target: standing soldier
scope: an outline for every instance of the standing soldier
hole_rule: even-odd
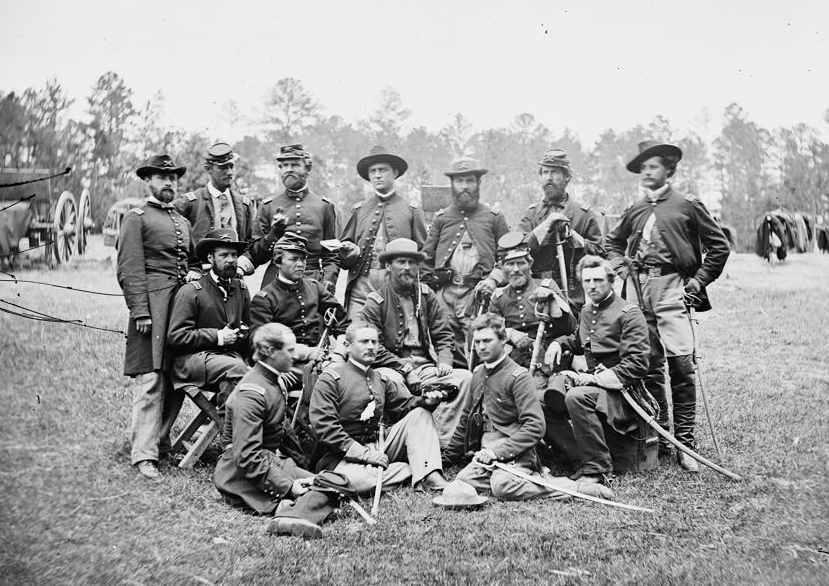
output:
[[[248,197],[239,195],[232,187],[235,163],[238,157],[227,143],[217,142],[208,149],[203,163],[209,177],[207,185],[180,196],[174,202],[176,209],[191,223],[194,242],[200,241],[208,231],[215,229],[230,229],[236,232],[243,241],[250,245],[253,239],[253,207]],[[240,257],[239,274],[252,274],[253,268],[249,252],[246,256]]]
[[[264,199],[257,215],[254,234],[257,239],[251,248],[251,257],[257,266],[270,261],[261,284],[263,288],[274,280],[278,272],[278,265],[272,262],[273,245],[285,232],[293,232],[307,239],[307,261],[305,276],[320,281],[333,292],[337,280],[338,269],[335,257],[324,250],[321,241],[336,239],[336,217],[335,206],[328,198],[312,192],[307,183],[312,167],[311,154],[300,144],[282,145],[276,158],[278,171],[285,189],[281,194]]]
[[[151,158],[135,172],[147,185],[149,192],[146,202],[140,207],[131,209],[125,216],[120,230],[118,252],[117,277],[129,310],[124,375],[140,378],[133,399],[131,423],[131,462],[144,477],[155,480],[161,479],[157,466],[160,448],[169,448],[169,432],[181,406],[182,394],[172,392],[169,377],[169,365],[164,361],[170,306],[177,289],[188,279],[198,278],[193,241],[189,223],[175,209],[171,203],[175,195],[178,180],[185,172],[185,167],[177,167],[169,155],[158,155]]]
[[[426,239],[426,229],[423,211],[396,192],[395,181],[406,172],[409,164],[400,156],[389,153],[383,146],[375,146],[368,155],[357,162],[357,173],[365,180],[370,182],[375,191],[374,195],[355,205],[340,239],[359,246],[360,255],[352,261],[345,261],[342,267],[350,269],[344,304],[351,318],[355,318],[365,303],[369,292],[383,289],[386,272],[377,258],[385,249],[386,244],[392,240],[402,238],[414,240],[419,250]]]
[[[454,203],[436,213],[423,250],[426,256],[424,264],[425,281],[431,285],[447,308],[455,339],[454,364],[461,368],[467,368],[466,339],[469,323],[466,311],[476,290],[489,295],[503,279],[501,271],[496,268],[496,252],[498,239],[509,230],[501,213],[479,202],[481,177],[488,172],[475,160],[467,157],[454,160],[445,175],[450,178]]]
[[[544,194],[541,202],[530,205],[519,225],[520,230],[529,234],[529,246],[535,260],[532,267],[533,276],[537,278],[554,278],[561,286],[563,281],[560,274],[557,242],[562,244],[569,300],[577,310],[584,304],[584,293],[575,275],[575,268],[579,260],[586,254],[602,254],[602,233],[597,217],[588,206],[578,203],[570,197],[566,190],[572,176],[571,165],[566,153],[559,149],[552,149],[545,153],[539,164],[539,179]]]
[[[647,388],[660,405],[660,425],[667,428],[668,418],[665,375],[666,356],[672,391],[674,428],[676,439],[694,450],[694,435],[696,396],[693,357],[694,346],[693,333],[685,300],[691,299],[696,310],[705,311],[711,308],[705,288],[721,274],[730,252],[728,242],[719,226],[699,200],[673,190],[670,180],[683,153],[675,145],[646,141],[639,144],[640,153],[627,164],[628,171],[641,175],[643,197],[627,209],[606,239],[608,253],[624,278],[629,271],[628,297],[632,299],[635,291],[648,324],[651,345],[650,368],[645,380]],[[680,465],[690,472],[698,472],[698,463],[680,451],[678,458]],[[662,453],[670,449],[662,445]]]

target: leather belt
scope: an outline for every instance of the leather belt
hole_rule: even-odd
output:
[[[451,280],[452,284],[459,286],[471,286],[476,284],[480,280],[471,275],[464,276],[455,274]]]
[[[655,265],[645,265],[640,267],[639,271],[640,278],[645,277],[652,278],[664,276],[677,273],[677,268],[670,264],[666,263],[665,264]]]

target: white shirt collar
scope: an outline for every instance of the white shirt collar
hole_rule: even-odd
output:
[[[267,364],[263,361],[260,360],[256,362],[274,374],[278,376],[281,374],[279,371]]]
[[[292,281],[283,276],[281,273],[278,273],[277,278],[280,282],[284,283],[291,286],[294,286],[298,284],[298,281]]]
[[[214,282],[214,283],[218,284],[219,282],[219,278],[218,276],[212,268],[211,268],[209,272],[210,275]]]
[[[350,357],[349,358],[349,362],[365,373],[369,368],[371,366],[361,364]]]
[[[500,358],[497,360],[493,362],[489,363],[485,362],[484,364],[487,369],[491,370],[495,368],[504,361],[507,357],[507,353],[503,352]]]
[[[208,191],[214,199],[222,195],[230,195],[228,187],[224,192],[219,191],[212,183],[210,180],[207,185]]]
[[[380,192],[375,189],[375,193],[378,198],[383,201],[387,201],[389,199],[396,193],[396,189],[394,188],[389,192],[385,194],[384,194]]]

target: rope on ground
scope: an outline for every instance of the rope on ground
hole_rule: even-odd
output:
[[[85,320],[77,319],[67,319],[54,316],[9,301],[4,299],[0,299],[0,303],[16,308],[21,311],[16,311],[11,309],[0,307],[0,312],[31,320],[50,323],[59,323],[73,325],[93,330],[98,331],[120,334],[126,337],[126,331],[87,324]]]

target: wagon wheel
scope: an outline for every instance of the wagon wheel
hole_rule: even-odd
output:
[[[91,204],[91,199],[89,189],[84,189],[80,197],[78,207],[77,245],[77,250],[79,255],[83,255],[87,247],[89,235],[94,227],[94,223],[92,219]]]
[[[68,262],[77,252],[77,235],[78,213],[73,195],[68,191],[64,191],[58,199],[54,214],[53,227],[53,249],[56,262],[60,264]]]

